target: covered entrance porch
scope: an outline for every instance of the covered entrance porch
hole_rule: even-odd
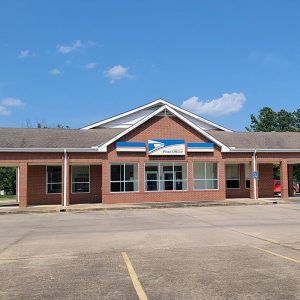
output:
[[[16,167],[16,200],[10,200],[12,206],[17,204],[22,208],[32,205],[61,205],[66,206],[71,204],[90,203],[102,203],[102,164],[100,159],[95,157],[89,157],[89,153],[84,160],[81,155],[74,153],[63,155],[56,153],[51,153],[45,154],[39,153],[26,155],[22,153],[6,153],[4,158],[0,159],[0,167]]]

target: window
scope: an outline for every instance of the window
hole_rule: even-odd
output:
[[[226,188],[230,188],[228,189],[235,188],[240,188],[240,168],[239,164],[227,164],[226,167]]]
[[[47,193],[51,194],[60,193],[61,193],[62,187],[62,170],[61,166],[47,166],[46,175],[46,179]]]
[[[211,162],[196,162],[194,163],[193,164],[193,189],[196,190],[201,190],[218,189],[218,167],[217,163]]]
[[[72,166],[72,193],[89,193],[90,191],[90,167],[88,166]]]
[[[110,171],[110,178],[111,192],[129,192],[138,191],[138,164],[136,163],[122,163],[120,164],[111,164]]]
[[[164,191],[183,190],[187,190],[187,163],[182,163],[167,162],[163,163],[145,163],[145,191]]]
[[[245,185],[246,189],[250,189],[250,181],[251,175],[250,168],[250,164],[245,164]]]

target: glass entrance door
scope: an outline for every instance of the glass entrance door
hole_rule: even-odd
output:
[[[149,191],[157,191],[158,189],[158,172],[154,171],[150,171],[146,172],[146,190]]]

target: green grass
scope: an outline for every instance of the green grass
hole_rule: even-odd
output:
[[[0,195],[0,201],[3,200],[11,200],[16,199],[16,195]]]

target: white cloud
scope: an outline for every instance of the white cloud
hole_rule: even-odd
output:
[[[77,40],[73,42],[72,45],[67,46],[65,45],[57,45],[56,47],[58,51],[62,54],[67,54],[77,50],[83,47],[83,45],[81,41],[79,40]]]
[[[28,50],[21,50],[18,56],[16,57],[21,58],[34,57],[35,55],[36,54],[31,52]]]
[[[11,114],[11,112],[5,107],[0,105],[0,115],[7,116]]]
[[[10,97],[8,97],[3,99],[0,102],[0,115],[5,116],[7,116],[11,114],[11,111],[8,109],[9,107],[14,108],[20,108],[26,105],[24,103],[21,99]]]
[[[97,65],[97,63],[91,62],[93,63],[89,63],[85,65],[85,68],[91,70],[89,69],[94,69]]]
[[[50,70],[50,74],[54,76],[58,76],[62,74],[62,73],[58,68],[54,68]]]
[[[292,63],[283,57],[275,53],[269,52],[264,53],[262,52],[257,51],[253,51],[249,53],[248,57],[249,61],[253,62],[254,63],[258,63],[263,65],[274,66],[288,66]]]
[[[181,106],[183,108],[197,114],[203,114],[215,116],[227,115],[238,111],[242,108],[246,100],[245,94],[241,93],[224,93],[220,98],[207,100],[200,100],[198,97],[194,96],[184,101]]]
[[[110,83],[113,83],[118,80],[125,79],[131,79],[135,78],[135,76],[128,73],[129,68],[124,67],[121,65],[116,65],[109,69],[105,71],[104,70],[104,75],[110,79]]]
[[[9,97],[7,98],[5,98],[0,102],[2,106],[7,107],[23,107],[25,104],[24,103],[21,99]]]

